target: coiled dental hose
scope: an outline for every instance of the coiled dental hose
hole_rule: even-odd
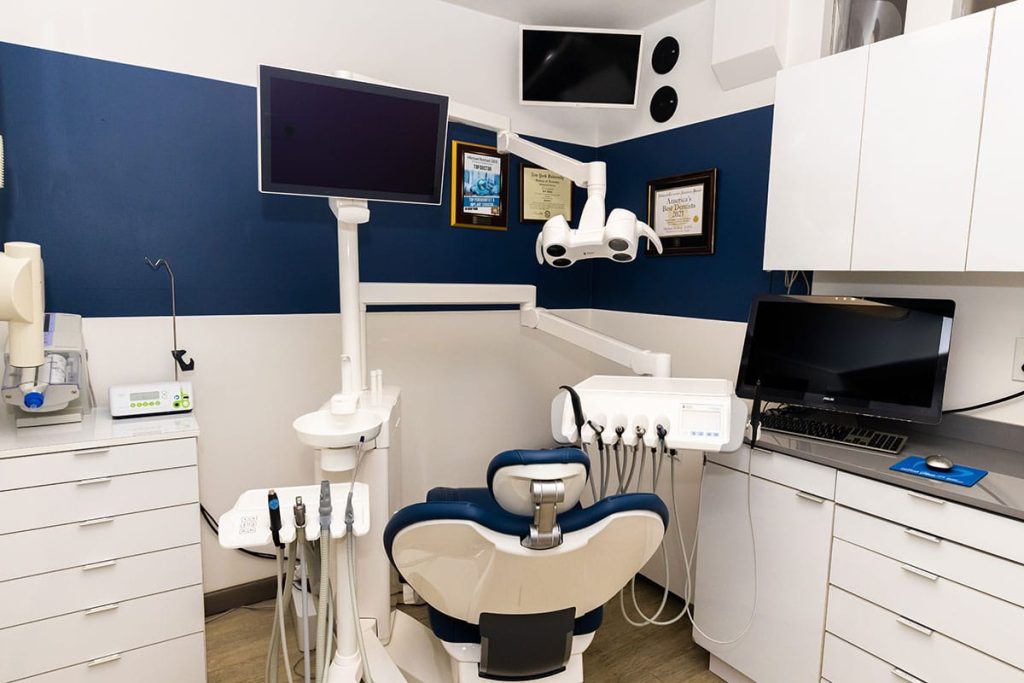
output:
[[[669,460],[672,514],[676,521],[676,529],[684,560],[685,578],[682,610],[673,618],[661,621],[657,620],[666,607],[669,593],[670,564],[663,539],[662,554],[664,560],[665,584],[662,600],[656,612],[649,616],[643,612],[638,603],[635,590],[636,575],[631,581],[629,587],[633,606],[641,621],[635,621],[627,614],[624,597],[626,588],[620,590],[620,609],[627,622],[636,627],[643,627],[648,625],[665,626],[675,624],[686,615],[694,630],[710,642],[721,645],[735,644],[749,632],[755,616],[758,597],[758,586],[756,541],[752,518],[751,495],[752,473],[748,465],[746,493],[748,526],[751,542],[753,569],[753,599],[747,621],[738,635],[729,639],[716,639],[705,632],[696,624],[692,606],[693,589],[692,568],[699,536],[699,527],[695,530],[693,542],[689,553],[683,537],[678,510],[675,471],[677,456],[674,449],[668,453]],[[654,452],[654,470],[652,474],[652,491],[656,493],[661,471],[658,461],[665,456],[665,438],[667,432],[662,425],[657,425],[658,447]],[[698,492],[698,511],[700,503],[704,470],[702,466]]]

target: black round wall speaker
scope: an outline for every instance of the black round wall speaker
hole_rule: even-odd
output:
[[[674,37],[668,36],[661,39],[657,44],[654,50],[652,58],[652,65],[653,69],[656,73],[661,75],[666,74],[673,69],[677,62],[680,54],[680,47],[678,41]]]
[[[652,99],[650,105],[650,113],[652,118],[659,123],[663,123],[669,120],[675,113],[678,103],[678,98],[675,89],[670,86],[663,86],[657,90]]]

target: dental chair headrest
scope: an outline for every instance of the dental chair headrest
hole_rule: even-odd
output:
[[[533,516],[534,506],[531,493],[532,481],[544,481],[561,480],[565,486],[565,499],[556,506],[559,514],[572,509],[577,505],[586,485],[590,467],[589,457],[579,449],[567,447],[549,450],[512,450],[503,452],[492,459],[487,472],[487,485],[496,502],[506,511],[516,515]]]

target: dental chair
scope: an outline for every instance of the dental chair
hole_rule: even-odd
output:
[[[577,683],[583,681],[582,657],[602,621],[602,608],[646,563],[660,545],[668,522],[668,511],[658,495],[637,493],[611,496],[584,508],[580,503],[590,471],[589,457],[575,447],[550,450],[512,450],[497,455],[487,469],[487,488],[433,489],[424,502],[401,509],[387,525],[383,540],[388,556],[401,576],[427,604],[431,629],[450,659],[451,682],[460,683],[501,680]]]

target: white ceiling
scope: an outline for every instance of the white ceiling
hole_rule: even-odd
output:
[[[514,21],[521,24],[626,29],[640,29],[698,3],[704,0],[444,0],[444,1],[480,12]]]

